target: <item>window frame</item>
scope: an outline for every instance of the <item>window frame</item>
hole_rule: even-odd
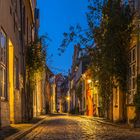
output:
[[[4,89],[1,89],[1,91],[4,91],[0,93],[0,99],[5,100],[7,100],[8,96],[7,91],[7,35],[3,28],[1,26],[0,28],[0,56],[1,54],[1,50],[2,46],[1,48],[1,42],[2,40],[1,39],[3,35],[5,38],[4,50],[3,55],[4,58],[0,58],[0,67],[2,71],[3,75],[2,73],[3,78],[2,79],[4,80],[0,81],[2,86],[0,87]]]

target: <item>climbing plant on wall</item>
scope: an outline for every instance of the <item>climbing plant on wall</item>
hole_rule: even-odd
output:
[[[29,80],[33,82],[35,80],[34,77],[35,79],[35,74],[38,73],[42,72],[45,68],[46,60],[46,48],[43,44],[43,38],[40,38],[34,41],[34,42],[29,44],[26,49],[26,67],[28,75]]]
[[[84,30],[79,25],[70,27],[70,31],[64,34],[64,38],[60,47],[60,51],[64,52],[64,50],[71,42],[78,43],[82,46],[86,47],[89,54],[92,59],[92,63],[89,67],[93,70],[94,78],[98,76],[99,82],[99,92],[103,99],[103,104],[104,110],[109,110],[110,104],[112,100],[113,89],[114,83],[114,78],[123,93],[127,93],[127,80],[129,63],[128,60],[128,50],[130,46],[131,39],[133,31],[133,19],[134,15],[127,3],[124,3],[120,0],[89,0],[88,12],[86,14],[87,18],[88,28]],[[125,104],[125,99],[123,100],[124,104]]]
[[[36,40],[35,41],[30,43],[26,48],[26,91],[27,89],[26,94],[26,98],[28,102],[28,104],[26,104],[27,112],[26,111],[27,119],[31,119],[33,115],[33,93],[35,89],[36,81],[37,83],[37,78],[35,77],[40,76],[41,76],[42,72],[45,71],[46,57],[46,46],[44,46],[43,42],[43,38],[40,38]]]

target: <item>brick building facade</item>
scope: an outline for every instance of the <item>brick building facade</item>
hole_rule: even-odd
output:
[[[25,88],[26,89],[25,85],[26,81],[25,53],[27,44],[32,41],[33,41],[34,37],[34,29],[35,31],[34,22],[34,10],[36,5],[36,1],[34,0],[0,0],[0,13],[2,13],[0,17],[0,126],[2,127],[7,126],[11,123],[18,123],[26,119],[26,92]]]

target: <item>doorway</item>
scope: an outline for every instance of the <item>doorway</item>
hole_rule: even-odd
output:
[[[9,54],[8,52],[9,56],[9,62],[8,60],[9,66],[8,74],[9,80],[9,99],[10,103],[9,101],[10,107],[10,123],[14,123],[14,48],[12,43],[9,39],[8,46],[9,44]]]

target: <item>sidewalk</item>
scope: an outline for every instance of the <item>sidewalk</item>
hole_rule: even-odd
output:
[[[80,117],[90,119],[90,120],[98,122],[103,124],[110,125],[117,127],[123,128],[126,129],[130,129],[130,126],[128,124],[122,123],[118,123],[112,122],[104,118],[98,117],[86,116],[82,115],[84,116],[81,115]]]
[[[7,127],[0,129],[0,140],[12,140],[17,139],[21,136],[24,135],[29,132],[36,127],[45,120],[46,116],[38,116],[40,117],[33,118],[30,122],[21,124],[12,124],[8,127]]]
[[[84,116],[80,115],[81,118],[91,119],[89,120],[95,121],[102,124],[109,125],[116,127],[118,127],[120,129],[128,129],[129,130],[138,133],[136,132],[140,132],[140,127],[132,127],[129,125],[125,123],[118,123],[112,122],[104,118],[98,117],[86,116],[82,115]]]

